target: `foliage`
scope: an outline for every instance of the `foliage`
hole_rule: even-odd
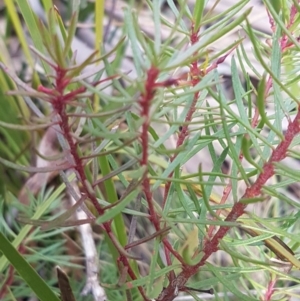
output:
[[[297,1],[264,1],[272,31],[266,43],[251,26],[247,18],[251,9],[233,17],[244,8],[248,1],[241,0],[219,15],[205,8],[207,1],[197,1],[192,11],[184,1],[166,1],[176,19],[173,23],[163,14],[161,1],[147,1],[147,9],[151,12],[155,31],[153,38],[139,29],[139,14],[130,3],[124,9],[124,22],[116,30],[120,38],[109,50],[104,42],[104,13],[103,0],[83,8],[78,1],[70,2],[68,22],[64,22],[59,12],[49,0],[42,1],[48,17],[43,21],[38,19],[27,2],[6,0],[6,31],[1,41],[0,67],[1,95],[0,132],[2,143],[0,148],[2,209],[0,240],[1,300],[21,299],[36,294],[40,300],[58,300],[58,286],[62,299],[90,300],[144,300],[171,301],[181,292],[203,299],[209,294],[215,294],[217,300],[286,300],[297,293],[300,262],[297,255],[299,244],[299,203],[288,193],[288,188],[299,181],[299,171],[284,162],[288,159],[298,161],[299,124],[300,116],[297,78],[299,6]],[[95,19],[95,50],[83,62],[78,62],[72,46],[79,20],[90,14],[93,8]],[[256,69],[246,55],[241,37],[213,53],[209,47],[231,31],[243,28],[263,72]],[[7,41],[14,29],[27,61],[26,70],[19,75],[14,72]],[[234,99],[230,99],[223,87],[217,68],[230,58]],[[203,162],[195,161],[195,155],[204,152],[214,164],[206,171]],[[121,70],[128,51],[132,54],[132,70]],[[191,173],[185,171],[188,161],[197,165],[197,172]],[[249,68],[256,74],[259,84],[254,85],[248,73]],[[163,40],[160,29],[163,25],[169,29],[169,37]],[[23,21],[32,41],[32,46],[28,47]],[[265,110],[270,103],[274,109],[271,115]],[[224,171],[224,161],[229,162],[229,171]],[[30,83],[23,75],[31,73]],[[91,291],[94,296],[82,297]],[[287,120],[287,127],[283,128],[283,120]],[[60,265],[54,274],[54,264]],[[169,148],[171,138],[176,142]],[[259,214],[255,214],[253,208],[258,208]],[[93,225],[93,233],[87,227]]]

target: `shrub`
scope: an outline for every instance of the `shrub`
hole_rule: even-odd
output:
[[[26,1],[7,1],[6,15],[7,35],[12,26],[17,35],[28,63],[25,67],[32,72],[30,83],[13,71],[8,48],[1,55],[1,81],[2,107],[0,129],[3,142],[0,149],[2,204],[0,270],[6,275],[1,280],[0,297],[6,300],[31,296],[28,286],[41,300],[58,300],[58,285],[62,300],[79,299],[91,292],[95,300],[174,300],[181,292],[192,295],[196,300],[205,299],[208,294],[215,294],[215,299],[262,300],[285,300],[297,294],[299,283],[297,271],[300,266],[297,254],[299,203],[289,191],[298,183],[299,173],[297,169],[300,114],[298,96],[297,70],[299,6],[296,1],[276,2],[264,1],[272,34],[263,40],[263,34],[254,30],[248,20],[251,9],[245,9],[248,1],[241,1],[219,14],[207,9],[203,1],[197,1],[192,9],[184,2],[166,1],[175,21],[164,16],[161,1],[148,1],[146,11],[152,15],[154,32],[147,34],[139,29],[139,13],[129,3],[124,9],[124,22],[114,32],[121,37],[110,49],[104,42],[104,9],[99,1],[81,11],[76,0],[70,8],[73,14],[65,25],[57,9],[52,9],[50,1],[44,1],[44,9],[49,12],[45,21],[38,20]],[[84,60],[77,59],[77,52],[72,45],[79,20],[90,13],[95,10],[95,50]],[[226,61],[230,61],[233,97],[225,91],[218,69]],[[240,37],[212,52],[210,47],[225,35],[241,28]],[[251,42],[259,70],[247,56],[244,46],[245,37]],[[16,8],[24,20],[33,45],[28,48]],[[81,256],[86,260],[84,273],[77,272],[84,266]],[[132,53],[132,64],[128,67],[128,53]],[[56,268],[57,276],[53,274],[55,264],[62,266]],[[165,37],[161,28],[169,31]]]

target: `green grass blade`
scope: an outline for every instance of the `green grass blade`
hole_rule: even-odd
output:
[[[38,274],[29,264],[19,253],[7,238],[0,232],[0,239],[1,243],[0,246],[0,250],[10,263],[11,263],[22,278],[34,292],[41,301],[61,301],[58,297],[50,288]]]

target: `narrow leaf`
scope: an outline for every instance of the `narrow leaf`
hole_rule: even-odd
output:
[[[194,22],[194,30],[197,31],[199,30],[202,18],[202,16],[204,9],[205,4],[205,0],[197,0],[195,4],[193,16]]]
[[[14,247],[4,235],[0,231],[0,250],[3,254],[14,267],[19,274],[41,301],[61,301],[58,297],[50,288],[38,274],[23,257]]]

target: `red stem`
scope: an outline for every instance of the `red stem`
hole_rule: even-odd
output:
[[[62,134],[68,143],[69,147],[69,151],[74,161],[74,165],[73,167],[76,172],[78,179],[81,183],[83,192],[92,202],[99,215],[103,215],[105,211],[98,202],[94,192],[90,188],[88,184],[89,183],[85,174],[84,167],[82,161],[77,152],[77,146],[73,139],[68,120],[68,116],[66,112],[66,104],[73,99],[79,94],[85,91],[85,87],[81,87],[69,93],[65,93],[65,90],[70,81],[66,76],[67,71],[58,67],[56,69],[56,88],[51,91],[45,92],[52,95],[51,102],[55,111],[60,117],[59,125],[60,125]],[[119,257],[124,266],[127,270],[129,275],[132,280],[136,280],[137,278],[128,260],[120,251],[118,246],[115,242],[116,240],[111,227],[111,221],[107,221],[101,225],[101,226],[110,238],[116,249],[119,253]],[[145,301],[148,301],[143,288],[140,285],[138,288]],[[45,87],[40,87],[39,91],[45,91]]]
[[[148,135],[150,120],[149,111],[150,113],[151,102],[153,99],[157,88],[173,84],[173,81],[169,81],[158,83],[156,82],[159,74],[159,69],[153,66],[147,71],[147,78],[144,89],[144,93],[140,96],[139,102],[141,110],[141,116],[144,120],[142,127],[142,131],[140,136],[142,148],[142,157],[139,164],[147,170],[148,164],[148,154],[149,140]],[[149,219],[153,224],[157,232],[161,230],[159,218],[155,210],[152,198],[152,194],[149,177],[146,172],[142,181],[142,186],[146,201],[148,205],[149,211]],[[164,245],[167,263],[168,265],[172,264],[169,252],[172,253],[183,265],[185,264],[181,256],[176,252],[168,241],[165,236],[162,240]]]
[[[195,107],[197,103],[199,95],[199,92],[196,92],[193,97],[193,101],[185,119],[185,124],[183,125],[181,130],[176,144],[176,148],[180,147],[184,142],[186,138],[188,135],[188,123],[192,121],[192,117],[194,112],[195,112]],[[191,83],[193,87],[194,86],[196,85],[200,82],[199,71],[198,63],[196,60],[191,63],[190,70],[190,74],[192,79]],[[194,31],[194,24],[192,24],[191,36],[190,38],[191,46],[199,41],[199,35],[198,37],[199,29],[198,31]],[[169,180],[165,185],[165,187],[163,203],[162,207],[164,208],[169,192],[171,184]],[[177,153],[176,152],[170,159],[171,164],[175,159],[177,157]],[[167,176],[170,178],[172,177],[174,172],[172,172]]]
[[[294,137],[300,133],[300,107],[298,107],[298,111],[296,116],[292,122],[290,122],[284,139],[276,148],[273,152],[269,160],[264,164],[262,173],[258,177],[254,184],[251,187],[247,188],[241,200],[244,198],[252,198],[261,195],[261,190],[266,181],[274,175],[274,163],[283,160],[286,156],[289,147]],[[185,289],[185,284],[188,280],[191,277],[198,272],[199,268],[204,265],[209,256],[218,250],[219,241],[224,238],[230,227],[222,226],[210,241],[207,241],[202,251],[204,254],[199,263],[193,266],[183,268],[182,272],[176,277],[176,279],[169,283],[168,287],[164,289],[162,293],[157,300],[160,301],[170,301],[174,299],[174,291],[175,289],[180,291]],[[235,222],[244,212],[246,205],[240,202],[235,203],[231,211],[226,218],[225,221],[230,222]]]
[[[243,196],[239,202],[235,203],[225,220],[228,222],[234,222],[243,214],[247,205],[240,202],[244,198],[253,198],[259,196],[264,185],[274,174],[274,163],[282,161],[287,155],[288,148],[296,135],[300,133],[300,107],[299,105],[297,113],[293,121],[290,121],[284,139],[273,151],[268,161],[263,165],[263,170],[253,185],[247,188]],[[170,281],[168,287],[164,289],[157,299],[157,301],[172,301],[177,295],[177,291],[185,291],[185,284],[191,277],[197,273],[200,267],[204,265],[210,256],[219,249],[219,241],[223,238],[231,227],[221,226],[211,240],[206,240],[202,251],[204,254],[199,263],[193,266],[186,266],[182,268],[182,272],[174,279]],[[276,282],[270,282],[266,296],[266,300],[270,300],[273,293]],[[280,44],[282,52],[290,45],[287,44],[287,40],[284,35],[280,40]],[[265,96],[267,97],[269,91],[272,85],[272,80],[271,77],[268,79]],[[269,13],[269,19],[273,32],[275,29],[274,22]],[[252,123],[253,128],[257,126],[258,115],[257,113]],[[164,203],[166,200],[170,186],[170,182],[166,187]],[[290,19],[294,18],[295,13],[292,8],[291,11]],[[186,132],[182,134],[181,141],[185,139]],[[242,160],[242,155],[240,155],[240,159]]]

